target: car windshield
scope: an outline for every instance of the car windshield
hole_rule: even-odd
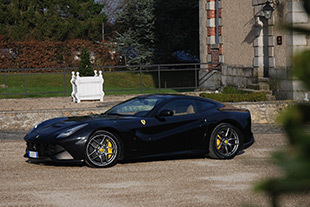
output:
[[[139,97],[132,99],[115,106],[106,112],[105,115],[122,115],[141,116],[145,116],[159,103],[163,100],[163,98],[155,97]]]

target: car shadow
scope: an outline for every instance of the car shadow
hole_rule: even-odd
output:
[[[143,163],[152,162],[169,161],[178,160],[203,159],[207,158],[208,159],[214,160],[216,158],[213,158],[205,154],[194,154],[190,155],[178,155],[172,156],[156,157],[138,158],[126,160],[119,160],[117,164],[125,164]],[[38,165],[43,165],[59,167],[81,167],[88,166],[83,162],[62,162],[44,161],[28,160],[25,162]],[[241,150],[237,155],[238,156],[244,154],[245,150]]]
[[[240,150],[236,156],[238,156],[244,154],[245,152],[246,151],[242,150],[241,151]]]
[[[88,166],[83,162],[61,162],[45,161],[40,161],[30,160],[26,160],[27,163],[38,165],[43,165],[59,167],[79,167]]]
[[[208,157],[205,155],[201,155],[197,154],[199,155],[182,155],[172,156],[156,157],[138,158],[127,160],[122,160],[117,163],[122,164],[127,164],[140,163],[151,162],[164,161],[181,160],[198,159],[203,159]]]
[[[129,163],[134,163],[147,162],[162,161],[175,160],[179,160],[198,159],[205,159],[203,158],[211,159],[215,159],[217,158],[213,158],[204,153],[200,154],[185,154],[165,156],[158,157],[154,156],[155,157],[139,158],[134,159],[119,161],[118,163],[124,164]],[[244,150],[240,150],[236,156],[236,157],[245,153],[245,151]]]

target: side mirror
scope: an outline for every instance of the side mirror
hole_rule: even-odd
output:
[[[173,116],[174,112],[171,110],[165,110],[161,111],[158,115],[158,117],[162,117]]]

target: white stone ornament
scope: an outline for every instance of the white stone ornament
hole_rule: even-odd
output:
[[[83,100],[98,100],[103,101],[103,98],[105,94],[103,90],[103,86],[104,80],[102,75],[102,71],[99,71],[99,75],[98,75],[96,70],[94,70],[95,75],[90,77],[81,77],[79,76],[79,72],[76,73],[76,76],[74,71],[72,71],[72,76],[71,80],[72,88],[72,92],[71,94],[73,102],[79,103]]]

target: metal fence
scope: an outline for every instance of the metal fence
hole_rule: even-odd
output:
[[[94,69],[103,71],[103,75],[105,80],[104,87],[105,94],[148,93],[182,91],[194,90],[199,88],[201,83],[208,80],[208,74],[215,70],[220,70],[220,65],[209,63],[193,63],[191,64],[171,64],[149,65],[115,66],[109,66],[93,67]],[[77,68],[30,68],[26,69],[0,69],[0,98],[34,97],[65,96],[69,96],[72,91],[70,80],[71,80],[71,72],[79,70]],[[139,81],[139,83],[132,84],[129,79],[133,81]]]

